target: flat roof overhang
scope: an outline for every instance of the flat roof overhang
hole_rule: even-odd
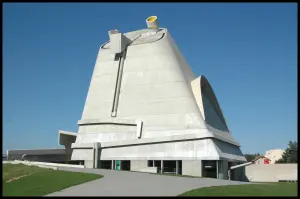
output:
[[[59,132],[58,141],[59,145],[66,145],[70,144],[75,143],[77,137],[77,133],[65,131],[59,130]]]

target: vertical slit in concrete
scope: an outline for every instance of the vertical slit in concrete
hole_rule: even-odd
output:
[[[117,75],[115,90],[114,94],[114,98],[113,103],[112,112],[111,116],[114,117],[118,116],[117,115],[117,111],[119,98],[121,86],[122,74],[123,72],[124,62],[126,55],[127,47],[120,55],[119,59],[119,63]]]

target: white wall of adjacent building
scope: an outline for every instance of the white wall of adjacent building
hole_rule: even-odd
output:
[[[282,158],[282,157],[284,150],[280,149],[272,149],[274,150],[270,150],[266,151],[265,156],[266,158],[270,159],[270,163],[269,161],[270,164],[275,164],[276,161]]]

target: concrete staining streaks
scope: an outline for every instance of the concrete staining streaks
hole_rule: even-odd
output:
[[[76,142],[72,144],[73,151],[72,160],[91,160],[95,162],[100,160],[187,160],[212,160],[228,162],[244,162],[245,159],[239,148],[239,144],[233,139],[231,135],[217,99],[207,79],[203,76],[195,79],[194,75],[190,67],[180,52],[167,29],[163,28],[157,28],[157,17],[153,17],[149,23],[152,28],[144,29],[122,34],[116,30],[109,32],[110,40],[100,47],[90,86],[79,127]],[[100,156],[94,157],[93,146],[95,142],[99,143]],[[89,163],[86,167],[95,167],[95,163]],[[219,168],[223,163],[219,162]]]
[[[79,127],[77,134],[63,131],[59,131],[59,143],[65,146],[72,160],[83,161],[86,168],[106,167],[113,169],[146,170],[150,167],[157,167],[160,173],[169,170],[181,174],[195,175],[227,179],[227,169],[235,164],[241,163],[246,161],[237,143],[231,135],[224,116],[213,90],[207,79],[203,76],[196,78],[187,62],[180,52],[168,30],[158,26],[157,17],[153,16],[147,19],[148,28],[122,34],[117,30],[109,31],[109,40],[100,47],[87,96],[81,119],[78,123]],[[146,163],[150,161],[155,161],[152,166]]]

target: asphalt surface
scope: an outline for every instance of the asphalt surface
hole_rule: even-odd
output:
[[[96,169],[65,168],[61,167],[58,170],[92,173],[100,174],[104,176],[103,178],[99,179],[75,186],[56,192],[52,193],[46,196],[176,196],[187,191],[198,188],[204,187],[228,185],[249,184],[245,182],[231,181],[206,178],[197,178],[181,177],[162,175],[158,175],[146,173],[123,171]]]

